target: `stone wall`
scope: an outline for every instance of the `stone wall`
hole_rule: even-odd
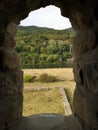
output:
[[[98,4],[97,0],[56,0],[2,0],[0,2],[0,61],[1,59],[0,66],[0,130],[5,130],[15,121],[22,116],[22,87],[23,89],[22,73],[19,67],[20,63],[18,55],[14,50],[15,42],[16,27],[22,19],[26,18],[29,12],[32,10],[38,9],[38,8],[47,6],[48,5],[53,4],[61,8],[62,15],[69,18],[72,24],[73,28],[76,32],[76,36],[73,43],[74,59],[74,72],[76,84],[76,88],[74,96],[74,115],[80,122],[83,129],[84,130],[98,130],[98,104],[97,106],[98,98],[98,57],[97,59],[98,51]]]
[[[97,31],[98,29],[97,24],[97,20],[95,15],[97,10],[96,11],[95,6],[97,6],[97,4],[94,0],[92,3],[88,2],[89,3],[85,2],[82,7],[75,12],[74,13],[73,17],[70,19],[72,23],[73,27],[76,31],[76,36],[73,43],[74,57],[74,75],[76,83],[76,88],[74,96],[74,103],[73,101],[74,107],[74,113],[80,121],[81,124],[83,128],[83,130],[97,130],[98,128],[98,120],[97,116],[98,108],[97,104],[98,98],[98,80],[97,78],[98,74],[97,70],[98,58],[98,52],[97,39],[98,35]]]
[[[21,70],[20,69],[20,60],[18,54],[14,51],[15,41],[15,36],[17,29],[17,25],[13,22],[8,19],[10,15],[6,14],[7,8],[7,7],[4,8],[1,4],[4,2],[0,1],[0,37],[0,130],[7,130],[9,126],[11,126],[18,118],[22,117],[23,95],[22,97],[23,83],[23,79],[22,81],[23,74]]]

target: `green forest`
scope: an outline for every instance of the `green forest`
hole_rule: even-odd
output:
[[[67,29],[63,30],[56,30],[48,28],[44,28],[33,26],[26,26],[28,27],[19,26],[18,29],[16,37],[16,44],[15,49],[19,54],[21,58],[21,67],[24,68],[55,68],[72,67],[72,59],[73,55],[72,50],[72,41],[75,34],[72,28]]]

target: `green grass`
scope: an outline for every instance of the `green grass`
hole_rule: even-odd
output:
[[[23,109],[23,114],[24,116],[28,116],[33,114],[44,113],[55,113],[64,114],[64,108],[61,97],[60,91],[57,89],[50,89],[52,90],[44,91],[34,91],[24,90],[24,94],[23,92],[24,96]]]
[[[24,82],[29,83],[35,82],[36,80],[36,76],[27,75],[25,76],[24,77]]]

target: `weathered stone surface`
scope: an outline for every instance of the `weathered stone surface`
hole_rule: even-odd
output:
[[[21,117],[21,114],[19,114],[22,108],[22,97],[20,97],[21,101],[20,101],[18,96],[21,95],[22,87],[21,89],[22,83],[21,72],[15,71],[20,67],[19,58],[17,54],[13,49],[15,45],[15,41],[14,39],[16,31],[16,25],[14,24],[19,24],[20,20],[26,18],[29,12],[36,9],[52,4],[60,7],[62,15],[66,17],[70,18],[72,25],[76,32],[76,36],[73,43],[74,57],[74,73],[75,77],[76,85],[78,89],[75,93],[74,104],[74,112],[81,124],[83,130],[98,130],[98,108],[97,104],[98,100],[98,87],[97,89],[98,81],[98,46],[98,1],[96,0],[59,0],[13,0],[1,0],[0,3],[0,61],[1,59],[0,66],[0,108],[1,117],[0,120],[0,130],[4,130],[8,129],[8,124],[12,124],[16,119]],[[78,126],[77,122],[73,127],[73,122],[74,122],[73,118],[68,118],[63,122],[65,125],[62,124],[59,129],[59,127],[54,128],[57,130],[72,130],[70,129],[78,130]],[[44,129],[41,124],[39,129],[37,122],[40,118],[36,116],[32,116],[25,120],[26,124],[28,119],[31,123],[35,122],[36,126],[39,130]],[[21,129],[19,127],[19,123],[24,124],[24,118],[20,122],[16,123],[15,127]],[[53,122],[50,121],[50,118],[48,118],[50,122],[48,129],[52,124]],[[25,125],[25,129],[27,130],[29,127]],[[55,120],[58,120],[58,117],[56,116]],[[35,128],[34,124],[30,126]],[[73,128],[70,128],[72,124]],[[15,105],[18,104],[18,106]],[[34,128],[29,128],[32,129]]]
[[[2,47],[1,49],[0,47],[0,60],[1,58],[0,70],[6,70],[4,71],[8,70],[12,70],[18,68],[19,68],[20,64],[20,60],[18,55],[14,50],[10,48],[6,48]]]
[[[74,102],[73,100],[74,106],[74,112],[81,124],[83,130],[97,130],[98,128],[98,116],[97,118],[98,106],[97,104],[98,100],[98,87],[97,89],[98,83],[98,74],[97,70],[98,58],[98,32],[98,23],[96,19],[97,15],[96,14],[95,4],[98,8],[98,3],[95,1],[94,1],[90,3],[90,1],[85,1],[83,5],[78,8],[76,7],[75,11],[72,13],[74,14],[70,19],[72,23],[73,28],[76,30],[76,36],[73,43],[74,57],[74,76],[76,83],[76,91],[74,95]],[[94,15],[94,11],[95,9],[95,13]]]
[[[7,95],[1,95],[0,93],[0,130],[4,130],[8,129],[8,127],[12,126],[12,125],[18,118],[22,117],[23,102],[22,104],[23,101],[23,97],[22,94],[10,95],[5,94]],[[3,126],[4,128],[4,129],[2,128]]]
[[[35,115],[25,118],[23,118],[17,121],[9,130],[33,130],[31,129],[36,130],[74,130],[72,129],[77,130],[81,130],[81,128],[79,122],[72,116],[70,116],[66,118],[62,115],[56,114],[37,114],[39,115]]]
[[[8,24],[7,28],[7,32],[14,38],[15,38],[17,30],[17,28],[16,24],[11,22],[11,23]]]
[[[74,52],[76,55],[80,55],[86,53],[86,52],[91,50],[95,48],[96,48],[96,36],[94,31],[92,30],[87,30],[83,31],[79,30],[81,31],[77,31],[76,36],[73,42],[73,48]]]
[[[84,94],[82,94],[80,90],[76,88],[74,98],[74,113],[78,118],[80,121],[83,128],[83,130],[87,130],[85,129],[90,130],[97,130],[98,124],[97,120],[97,116],[96,112],[94,108],[87,100],[87,98],[85,98]]]
[[[12,23],[8,23],[7,28],[5,33],[2,33],[2,35],[4,35],[4,39],[3,40],[0,45],[2,47],[9,47],[13,48],[15,45],[15,39],[14,39],[16,35],[17,28],[16,24],[11,22]],[[3,36],[2,36],[2,37],[3,37]]]
[[[7,33],[6,32],[5,37],[1,45],[0,46],[3,47],[14,47],[15,45],[15,41],[9,33]]]
[[[15,122],[18,118],[22,117],[23,101],[23,97],[22,93],[23,87],[23,83],[22,76],[23,78],[23,74],[19,69],[17,70],[4,72],[0,72],[0,130],[4,130],[9,129],[7,128]]]
[[[2,71],[0,74],[0,95],[12,95],[21,94],[23,89],[23,78],[22,80],[23,76],[23,72],[19,70],[13,70],[15,71],[10,71],[3,73]]]
[[[94,95],[98,96],[98,62],[94,62],[86,64],[85,65],[83,69],[84,83],[84,84],[87,90],[88,88],[88,91],[91,91]]]

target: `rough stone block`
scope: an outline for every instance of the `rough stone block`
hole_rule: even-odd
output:
[[[16,24],[12,22],[8,24],[7,28],[7,32],[14,38],[16,36],[17,28]]]
[[[1,95],[0,93],[0,130],[4,129],[1,127],[3,127],[7,128],[3,130],[5,130],[10,126],[18,119],[22,117],[23,102],[23,98],[22,94],[14,95]]]
[[[23,90],[23,72],[18,69],[19,70],[10,71],[3,73],[2,71],[0,74],[0,94],[3,95],[12,95],[21,94]]]
[[[51,113],[53,114],[49,113],[51,114],[43,114],[33,115],[26,118],[22,118],[19,120],[17,120],[15,124],[10,128],[7,130],[81,130],[80,124],[79,123],[76,118],[75,118],[72,116],[65,117],[65,116],[59,114],[55,114]]]
[[[0,48],[0,68],[1,72],[3,69],[3,71],[16,69],[17,68],[19,68],[20,64],[20,60],[18,55],[17,52],[16,53],[13,49],[9,48],[2,48],[4,47]]]
[[[77,116],[80,121],[81,124],[85,124],[83,126],[83,130],[97,130],[97,128],[98,122],[96,113],[97,113],[94,109],[92,105],[90,104],[89,103],[85,97],[79,90],[79,89],[76,88],[74,96],[74,105],[73,103],[75,115]],[[93,100],[92,101],[93,103]]]
[[[23,103],[23,93],[22,95],[23,87],[23,73],[20,69],[16,69],[16,70],[4,72],[0,72],[0,130],[4,130],[8,129],[8,127],[14,123],[17,119],[22,117]]]
[[[15,45],[15,41],[11,34],[7,33],[6,33],[3,41],[1,45],[0,46],[3,47],[14,47]]]

